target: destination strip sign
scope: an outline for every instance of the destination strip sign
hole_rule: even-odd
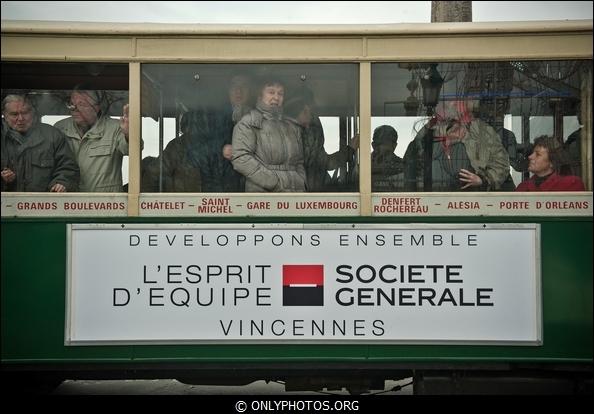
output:
[[[63,193],[10,193],[2,192],[1,197],[1,217],[124,217],[128,215],[128,195],[119,193],[95,193],[91,194]]]
[[[554,193],[499,193],[375,193],[371,195],[371,215],[383,217],[399,216],[410,217],[455,216],[573,216],[592,217],[592,192]],[[144,217],[229,217],[274,216],[283,217],[292,216],[353,217],[361,215],[361,196],[356,193],[326,193],[222,194],[151,194],[139,195],[139,216]],[[128,198],[127,194],[27,193],[2,193],[2,217],[104,217],[119,216],[124,217],[128,215]]]
[[[400,193],[381,194],[375,193],[372,197],[372,216],[409,216],[413,217],[426,216],[566,216],[592,216],[592,192],[538,193],[495,192],[491,193],[470,194],[466,193],[438,193],[417,195],[413,193],[404,194]]]

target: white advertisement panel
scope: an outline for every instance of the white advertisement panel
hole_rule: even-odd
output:
[[[452,343],[537,345],[541,343],[540,247],[539,224],[417,224],[413,225],[337,224],[314,225],[296,224],[167,225],[163,224],[71,224],[69,228],[69,266],[67,304],[66,345],[124,343],[234,343],[275,342],[324,343]]]

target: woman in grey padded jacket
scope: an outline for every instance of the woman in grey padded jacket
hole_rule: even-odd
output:
[[[284,98],[284,85],[278,80],[270,80],[263,83],[258,99],[256,109],[252,110],[239,121],[234,128],[232,141],[233,151],[232,162],[234,169],[246,177],[245,192],[302,192],[306,190],[306,180],[301,131],[298,125],[283,117],[282,110]]]

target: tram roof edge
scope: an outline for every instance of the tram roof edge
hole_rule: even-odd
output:
[[[515,33],[547,32],[570,32],[593,31],[593,19],[578,20],[517,21],[511,22],[476,22],[430,23],[379,24],[359,25],[334,24],[318,25],[294,24],[280,25],[258,24],[241,25],[233,24],[177,24],[143,23],[85,22],[26,20],[1,20],[1,30],[2,34],[85,34],[108,35],[216,35],[238,36],[265,35],[309,36],[328,35],[340,36],[409,35]]]

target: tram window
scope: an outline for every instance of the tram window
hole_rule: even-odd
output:
[[[124,64],[84,63],[52,63],[2,62],[2,99],[13,100],[20,96],[31,102],[34,119],[28,131],[10,128],[3,109],[3,140],[13,142],[16,149],[23,133],[41,134],[45,138],[56,135],[55,127],[66,135],[65,146],[69,149],[64,154],[35,151],[31,153],[33,165],[39,164],[39,174],[21,166],[24,153],[6,151],[3,141],[2,169],[9,163],[17,170],[15,181],[8,186],[3,186],[2,191],[44,191],[47,180],[70,180],[60,176],[55,165],[70,154],[69,158],[81,173],[70,191],[99,192],[123,192],[128,179],[127,154],[127,144],[125,140],[116,148],[116,137],[123,138],[119,125],[122,108],[128,101],[128,66]],[[44,177],[38,185],[30,186],[30,175]],[[5,135],[4,127],[8,133],[14,132],[15,140],[11,141]],[[43,130],[37,129],[38,122],[46,125]],[[97,163],[101,156],[110,162]],[[92,135],[92,139],[81,141],[81,133],[85,138]],[[42,161],[34,158],[37,153],[41,153]],[[75,88],[79,89],[77,98],[72,94]],[[19,181],[19,175],[26,177]]]
[[[358,68],[357,64],[143,64],[142,69],[142,135],[144,142],[141,181],[141,192],[273,192],[278,191],[339,192],[358,191],[356,150],[349,146],[359,129]],[[283,89],[282,110],[272,108],[258,98],[262,82],[268,79],[279,81]],[[244,116],[248,117],[237,131],[234,145],[234,128]],[[278,124],[267,124],[268,117],[279,118]],[[244,137],[253,133],[254,141]]]
[[[376,63],[372,65],[372,192],[422,191],[513,191],[518,184],[531,176],[528,161],[535,138],[544,135],[555,137],[564,161],[558,172],[563,175],[586,175],[581,163],[591,159],[581,154],[581,138],[591,139],[591,118],[584,120],[579,103],[583,99],[591,99],[592,61],[571,61]],[[396,133],[386,134],[392,127]]]

